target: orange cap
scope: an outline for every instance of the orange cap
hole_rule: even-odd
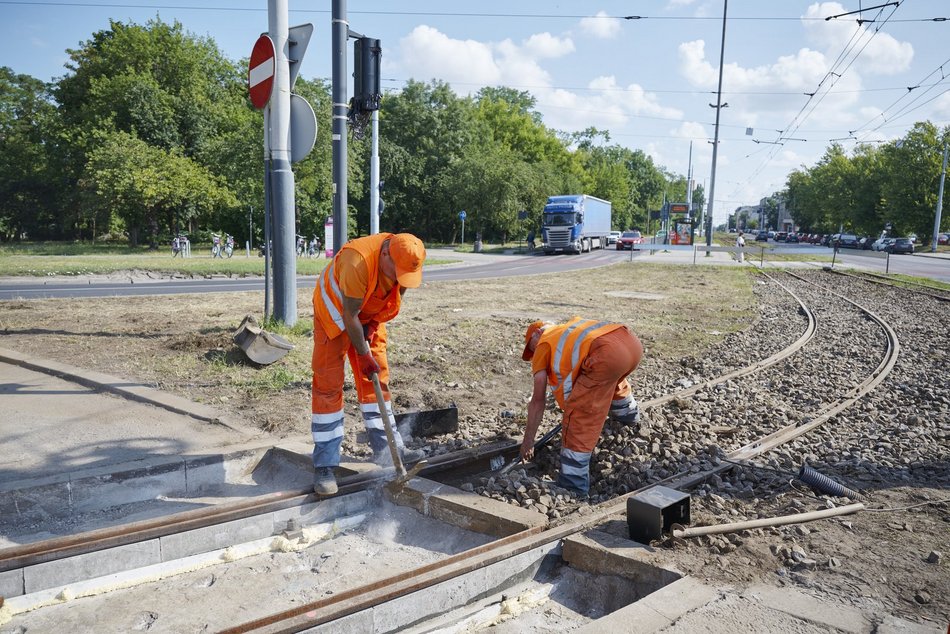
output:
[[[426,255],[424,244],[414,235],[407,233],[394,234],[390,239],[389,252],[395,264],[397,281],[403,288],[415,288],[420,286],[422,281],[422,268]]]
[[[525,335],[525,346],[522,357],[524,361],[528,361],[533,357],[534,351],[529,348],[530,341],[534,334],[543,328],[544,322],[539,320],[534,322],[528,326]]]

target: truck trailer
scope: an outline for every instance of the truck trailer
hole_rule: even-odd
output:
[[[542,244],[545,254],[560,252],[579,253],[587,252],[595,248],[606,248],[611,228],[611,203],[589,195],[578,194],[553,196],[549,197],[542,214]]]

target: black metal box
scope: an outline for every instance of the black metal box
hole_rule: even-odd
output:
[[[690,521],[689,494],[662,486],[657,486],[627,498],[627,517],[630,539],[646,544],[655,539],[661,538],[664,532],[669,531],[673,523],[687,525]]]

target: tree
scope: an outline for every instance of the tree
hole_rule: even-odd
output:
[[[109,133],[90,153],[83,184],[88,204],[99,206],[104,212],[121,220],[129,236],[130,246],[137,246],[143,230],[149,236],[151,247],[156,248],[160,230],[176,226],[191,219],[210,215],[220,207],[236,207],[237,201],[219,177],[213,175],[190,158],[152,146],[126,132]]]
[[[55,197],[55,188],[50,179],[46,147],[48,127],[56,112],[49,100],[48,87],[38,80],[26,75],[17,75],[9,67],[1,67],[0,72],[0,242],[23,237],[41,238],[60,235],[62,228],[57,217],[49,213],[52,201]]]

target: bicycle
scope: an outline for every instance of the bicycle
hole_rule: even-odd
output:
[[[233,236],[227,235],[224,245],[223,253],[225,257],[230,258],[233,256],[234,246],[234,240]]]
[[[212,235],[212,246],[211,250],[212,258],[222,257],[221,237],[217,235]]]

